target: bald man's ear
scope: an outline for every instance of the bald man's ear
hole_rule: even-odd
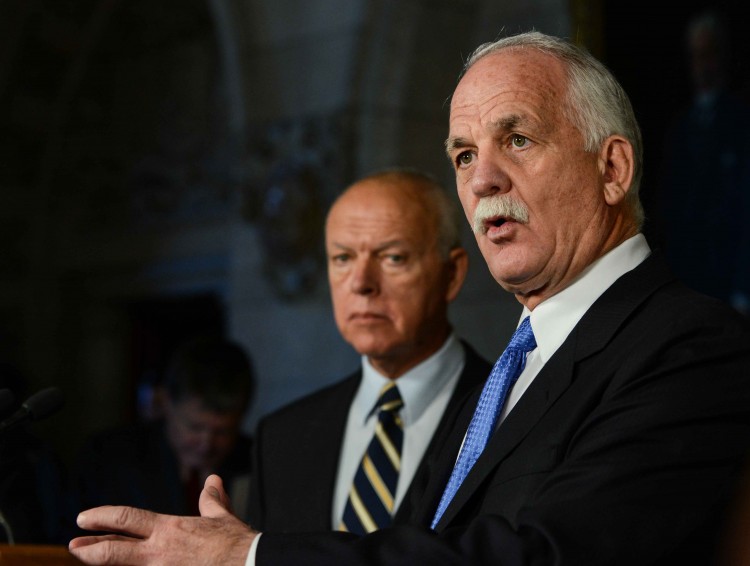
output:
[[[613,206],[620,204],[625,198],[631,186],[634,173],[634,151],[630,142],[621,136],[613,135],[605,140],[600,153],[600,168],[604,182],[604,197],[608,205]]]
[[[464,248],[459,247],[451,250],[449,254],[448,265],[449,279],[446,291],[446,301],[450,304],[457,296],[464,283],[468,270],[468,255]]]

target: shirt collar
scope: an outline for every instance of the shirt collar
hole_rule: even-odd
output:
[[[547,362],[564,341],[592,304],[620,277],[640,264],[650,253],[650,249],[643,234],[636,234],[594,262],[567,288],[542,302],[532,312],[524,307],[519,323],[527,316],[531,316],[531,323],[537,343],[537,349],[543,363]]]
[[[400,413],[405,424],[416,422],[449,380],[461,370],[464,363],[465,355],[463,347],[454,334],[450,334],[441,348],[431,356],[416,366],[397,378],[396,382],[401,396],[404,402],[404,407]],[[389,379],[378,372],[370,363],[366,356],[362,356],[362,379],[352,406],[364,423],[373,414],[372,410],[378,398],[381,389],[388,383]]]

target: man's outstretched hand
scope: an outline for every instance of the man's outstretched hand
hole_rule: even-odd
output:
[[[84,511],[78,517],[78,526],[84,529],[108,532],[113,534],[97,536],[84,536],[73,539],[69,545],[70,552],[84,563],[95,565],[157,565],[165,566],[212,565],[243,566],[252,542],[257,533],[231,513],[228,497],[219,476],[212,475],[207,478],[199,500],[200,517],[183,517],[159,514],[137,508],[116,506],[105,506]]]

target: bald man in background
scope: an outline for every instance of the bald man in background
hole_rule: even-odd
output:
[[[264,418],[257,428],[256,459],[251,489],[250,524],[265,531],[298,532],[344,528],[342,521],[356,471],[376,427],[377,417],[374,407],[381,389],[390,382],[395,382],[403,400],[402,418],[404,438],[401,466],[392,514],[392,524],[404,524],[412,511],[412,501],[419,498],[427,482],[426,458],[435,448],[433,438],[453,426],[457,403],[489,373],[490,365],[454,335],[448,317],[448,307],[462,288],[469,260],[460,242],[460,215],[447,193],[433,178],[414,170],[389,170],[369,175],[350,186],[332,206],[325,225],[329,283],[336,324],[343,338],[362,356],[361,368],[347,378],[299,400]]]

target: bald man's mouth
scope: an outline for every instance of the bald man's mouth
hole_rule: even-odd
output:
[[[378,313],[370,311],[358,311],[349,315],[348,320],[358,322],[370,322],[386,320],[387,318],[385,315]]]

